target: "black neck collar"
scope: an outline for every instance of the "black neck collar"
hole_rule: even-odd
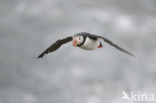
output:
[[[79,47],[83,45],[85,43],[87,36],[83,36],[84,39],[82,43],[76,46],[78,46]]]

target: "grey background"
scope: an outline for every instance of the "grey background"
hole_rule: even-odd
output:
[[[0,0],[0,103],[126,103],[126,101],[121,100],[123,90],[129,93],[132,91],[146,91],[150,93],[156,94],[156,25],[156,0],[83,0],[79,1],[73,0]],[[136,55],[136,58],[127,55],[104,43],[103,44],[104,48],[93,51],[85,51],[78,48],[74,48],[71,43],[66,44],[56,52],[52,53],[41,59],[35,59],[41,52],[58,39],[71,35],[73,35],[78,32],[85,32],[90,32],[88,33],[98,34],[108,38],[122,47],[130,51]]]

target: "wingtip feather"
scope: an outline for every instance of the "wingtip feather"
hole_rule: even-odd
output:
[[[127,51],[125,53],[129,54],[130,56],[137,57],[135,55]]]
[[[37,57],[39,59],[43,57],[45,55],[42,54]]]

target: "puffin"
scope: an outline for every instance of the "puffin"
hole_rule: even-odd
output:
[[[41,58],[46,54],[53,52],[60,48],[62,45],[72,41],[72,45],[75,47],[78,47],[85,50],[94,50],[98,48],[103,48],[103,46],[101,40],[102,40],[110,45],[114,47],[120,51],[121,51],[131,56],[135,56],[135,55],[124,49],[114,43],[108,39],[104,37],[99,35],[95,35],[90,33],[85,32],[81,32],[79,33],[78,33],[73,36],[69,36],[65,38],[61,39],[58,40],[49,47],[38,56],[37,58]]]

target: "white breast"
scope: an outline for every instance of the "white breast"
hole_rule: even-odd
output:
[[[84,44],[81,46],[79,47],[86,50],[93,50],[97,48],[98,48],[99,42],[100,44],[99,40],[93,40],[87,37]]]

